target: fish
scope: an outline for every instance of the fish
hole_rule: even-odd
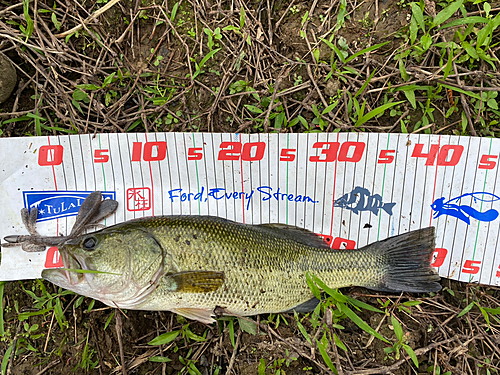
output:
[[[435,246],[435,232],[433,227],[413,231],[370,244],[357,250],[333,250],[317,235],[304,229],[282,224],[244,224],[213,216],[176,215],[140,218],[81,235],[81,227],[57,245],[65,268],[43,270],[42,277],[58,286],[100,301],[109,306],[126,309],[173,312],[209,325],[218,315],[249,316],[259,314],[295,311],[299,313],[313,310],[319,302],[312,293],[307,283],[307,274],[316,276],[331,288],[359,286],[381,291],[422,293],[440,291],[439,277],[430,262]],[[78,226],[93,218],[84,212]],[[26,236],[24,240],[37,241]],[[9,243],[17,240],[11,237]]]
[[[355,214],[359,214],[359,212],[369,211],[378,217],[379,210],[384,210],[388,215],[393,215],[392,209],[397,203],[383,203],[381,195],[377,194],[372,195],[368,189],[358,186],[349,193],[345,194],[334,202],[334,206],[344,208],[350,210]]]

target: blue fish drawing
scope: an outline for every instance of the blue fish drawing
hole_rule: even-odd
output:
[[[381,195],[377,194],[372,195],[368,189],[358,186],[350,192],[335,200],[334,206],[344,208],[350,210],[355,214],[359,214],[359,212],[369,211],[378,216],[379,210],[384,210],[387,214],[392,215],[392,210],[396,203],[383,203]]]
[[[500,200],[500,197],[488,192],[475,192],[462,195],[444,202],[445,198],[443,197],[437,199],[432,203],[431,207],[434,212],[433,218],[437,218],[442,215],[446,215],[454,217],[470,225],[470,217],[479,221],[488,222],[498,219],[499,213],[496,209],[490,209],[484,212],[481,212],[467,205],[460,205],[458,204],[461,199],[465,197],[472,197],[475,204],[479,201],[488,203]]]

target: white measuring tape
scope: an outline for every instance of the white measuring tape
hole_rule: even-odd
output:
[[[217,216],[248,224],[281,223],[303,227],[322,235],[335,248],[356,248],[407,231],[429,226],[437,227],[437,247],[433,263],[441,276],[467,282],[500,285],[500,183],[498,163],[500,140],[488,138],[424,135],[348,133],[310,134],[276,134],[151,133],[147,134],[112,134],[0,139],[1,195],[0,235],[26,234],[19,215],[22,207],[37,207],[39,215],[38,231],[43,235],[68,234],[80,204],[91,191],[100,190],[119,202],[118,212],[106,220],[106,226],[144,216],[188,214]],[[62,266],[57,249],[52,247],[43,253],[27,253],[18,248],[2,248],[0,280],[38,278],[44,268]]]

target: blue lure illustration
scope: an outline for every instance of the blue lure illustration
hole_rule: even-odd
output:
[[[489,222],[498,218],[499,212],[494,209],[490,209],[484,212],[481,212],[475,209],[470,206],[458,204],[461,199],[465,197],[472,197],[475,204],[479,201],[488,203],[500,200],[500,198],[494,194],[486,192],[475,192],[471,193],[467,193],[444,202],[445,198],[443,197],[437,199],[432,203],[431,207],[434,212],[433,218],[435,219],[442,215],[446,215],[454,217],[470,225],[470,217],[479,221]]]

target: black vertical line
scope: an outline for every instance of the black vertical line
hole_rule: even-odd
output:
[[[467,168],[469,161],[470,142],[470,138],[468,138],[467,143],[467,149],[465,165],[462,178],[462,183],[460,187],[460,195],[463,195],[463,192],[464,184]],[[450,251],[449,258],[450,260],[447,274],[450,275],[450,273],[452,265],[452,258],[455,246],[455,242],[456,236],[453,236],[452,242],[452,246],[450,247]],[[454,231],[452,232],[456,233],[457,228],[459,220],[455,218]],[[461,265],[461,263],[460,263],[458,267],[458,280],[460,279]],[[461,261],[462,262],[464,248],[462,248],[462,254]]]

